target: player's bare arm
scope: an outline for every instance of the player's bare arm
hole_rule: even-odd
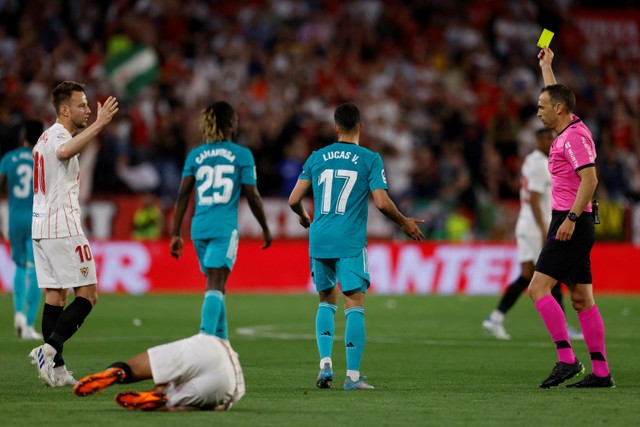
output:
[[[115,97],[109,96],[103,106],[99,101],[97,104],[97,117],[95,122],[80,133],[67,142],[59,146],[56,151],[57,157],[61,160],[69,159],[81,152],[91,140],[93,140],[104,127],[109,124],[114,116],[118,111],[118,103]],[[87,118],[91,111],[86,105]],[[76,129],[68,129],[70,132],[75,133]]]
[[[188,206],[189,200],[195,184],[195,178],[192,176],[185,176],[182,179],[174,209],[174,213],[170,245],[170,252],[173,257],[178,258],[182,256],[184,248],[184,243],[181,234],[182,223]]]
[[[546,239],[548,228],[548,224],[545,223],[544,218],[542,203],[542,194],[538,192],[534,191],[530,191],[530,204],[535,221],[538,226],[541,234],[543,245]]]
[[[243,192],[246,198],[252,213],[261,226],[263,233],[264,244],[261,249],[267,249],[272,244],[272,236],[267,222],[261,197],[259,193],[256,185],[244,184],[243,187]]]
[[[557,83],[552,68],[552,62],[554,57],[554,53],[550,48],[545,47],[538,53],[539,65],[542,72],[545,87]]]
[[[303,204],[302,201],[305,195],[307,194],[311,187],[311,181],[307,180],[298,180],[289,198],[289,204],[291,208],[299,217],[299,223],[305,228],[309,228],[311,221],[310,217]]]
[[[402,231],[408,236],[417,241],[422,241],[425,237],[421,230],[417,225],[417,223],[424,223],[425,219],[408,218],[403,215],[397,208],[393,201],[389,198],[387,191],[383,189],[373,190],[372,194],[376,207],[386,216],[400,226]]]
[[[596,170],[594,166],[589,166],[578,171],[581,181],[578,189],[576,198],[570,210],[578,216],[582,214],[587,205],[592,198],[598,183],[596,174]],[[557,240],[564,241],[570,239],[575,229],[575,223],[566,218],[559,228],[556,237]]]

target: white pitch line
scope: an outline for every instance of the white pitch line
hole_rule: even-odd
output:
[[[404,339],[399,337],[381,336],[367,336],[367,342],[371,343],[394,344],[408,344],[434,346],[465,347],[499,347],[512,346],[510,347],[544,348],[550,345],[549,341],[531,342],[503,341],[494,339],[480,340],[412,339]],[[268,324],[237,328],[236,327],[235,332],[240,335],[247,338],[260,338],[284,340],[316,340],[315,334],[278,332],[279,326],[274,324]],[[629,344],[608,344],[607,348],[632,348],[633,346]],[[334,340],[338,341],[343,340],[341,336],[335,335]]]
[[[405,339],[395,336],[379,336],[371,335],[366,338],[369,343],[437,346],[458,347],[505,347],[544,348],[550,345],[549,341],[526,342],[510,341],[502,341],[494,339],[478,340],[472,339],[468,340],[462,339],[457,340],[439,339]],[[290,341],[295,340],[315,341],[315,334],[306,333],[293,333],[278,331],[287,325],[266,324],[260,325],[236,328],[235,332],[243,339],[270,339]],[[160,344],[184,338],[186,336],[147,336],[143,335],[129,336],[93,336],[84,337],[78,336],[73,338],[73,342],[83,342],[87,343],[94,342],[131,342],[152,341]],[[31,342],[8,336],[0,338],[0,343],[26,343]],[[607,344],[607,348],[634,348],[638,346],[626,343]],[[341,341],[343,337],[335,334],[334,341]],[[479,335],[484,332],[479,331]]]

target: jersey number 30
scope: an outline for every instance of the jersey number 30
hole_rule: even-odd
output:
[[[336,170],[332,169],[325,169],[320,175],[319,180],[319,184],[322,185],[322,196],[321,213],[324,214],[330,213],[332,209],[332,195],[334,178],[344,180],[335,207],[335,213],[341,215],[345,213],[348,199],[352,191],[358,176],[358,171],[340,169]]]
[[[235,171],[235,166],[231,165],[220,165],[213,167],[207,165],[203,165],[196,170],[196,180],[201,183],[197,186],[198,196],[198,204],[202,206],[209,206],[215,204],[227,204],[231,198],[234,186],[234,182],[231,177]]]

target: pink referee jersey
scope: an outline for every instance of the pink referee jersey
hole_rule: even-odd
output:
[[[596,151],[591,132],[578,116],[573,115],[573,119],[567,128],[560,133],[554,141],[550,149],[548,166],[552,181],[552,210],[569,211],[574,203],[581,180],[577,172],[586,167],[595,165]],[[591,202],[585,208],[585,212],[591,212]]]
[[[32,239],[40,239],[59,238],[80,235],[84,235],[81,225],[80,207],[78,198],[79,188],[79,163],[77,155],[67,160],[61,160],[57,158],[56,151],[59,146],[71,140],[72,136],[61,123],[56,123],[42,134],[33,150],[34,162],[34,192],[32,230]]]

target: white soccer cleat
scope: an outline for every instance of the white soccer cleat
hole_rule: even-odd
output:
[[[483,328],[497,339],[502,340],[510,340],[511,336],[506,332],[502,323],[493,321],[489,319],[485,319],[482,324]]]
[[[64,365],[53,368],[55,379],[54,387],[73,386],[78,382],[73,376],[73,372],[67,370],[66,366]]]
[[[26,326],[27,326],[26,317],[22,312],[16,312],[14,316],[14,327],[17,337],[22,338],[22,333]]]
[[[37,332],[36,332],[34,328],[30,326],[25,326],[22,330],[20,336],[21,339],[26,340],[42,340],[43,336]]]
[[[46,386],[50,387],[54,387],[56,382],[54,371],[54,363],[53,359],[56,353],[55,350],[52,352],[47,352],[45,346],[50,348],[52,347],[45,344],[35,348],[30,352],[29,356],[31,359],[31,363],[35,365],[38,370],[39,377]]]

